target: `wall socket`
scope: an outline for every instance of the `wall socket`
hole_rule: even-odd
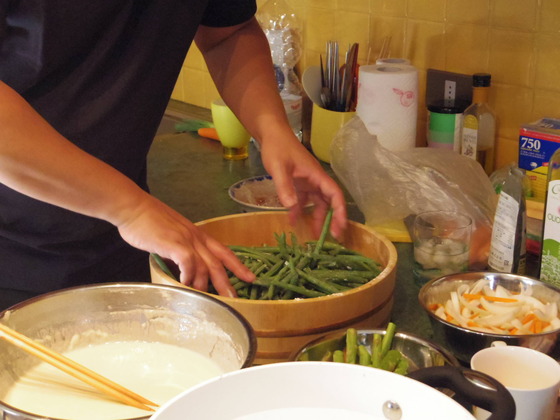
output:
[[[443,104],[447,106],[458,106],[462,112],[472,101],[472,75],[461,74],[432,69],[427,69],[426,106],[437,104],[439,105]]]

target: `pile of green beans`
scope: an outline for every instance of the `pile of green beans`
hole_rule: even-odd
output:
[[[395,349],[391,349],[396,327],[394,323],[390,322],[384,335],[374,333],[371,353],[366,346],[358,343],[358,337],[357,330],[352,328],[347,330],[345,348],[342,350],[337,350],[325,354],[322,360],[362,365],[369,366],[405,375],[408,373],[409,363],[407,359],[403,356],[401,352]]]
[[[332,218],[332,209],[327,214],[319,240],[299,243],[296,234],[291,232],[289,241],[285,232],[275,234],[276,246],[247,247],[239,246],[229,246],[239,259],[258,277],[253,283],[244,282],[230,273],[230,281],[237,292],[239,298],[258,300],[277,300],[307,298],[314,298],[346,291],[363,285],[379,275],[382,269],[379,263],[357,252],[350,250],[335,242],[326,240]]]

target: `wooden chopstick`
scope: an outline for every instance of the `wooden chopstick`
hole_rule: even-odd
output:
[[[120,385],[55,351],[51,350],[23,335],[0,323],[0,337],[33,355],[78,379],[94,387],[100,391],[124,403],[146,411],[155,411],[158,405],[152,402]]]

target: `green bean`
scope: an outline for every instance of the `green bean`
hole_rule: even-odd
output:
[[[171,271],[165,262],[158,254],[153,253],[149,254],[152,256],[160,268],[161,268],[163,272],[174,280],[179,281]]]
[[[352,328],[349,328],[346,333],[346,354],[345,361],[348,363],[355,364],[357,359],[358,346],[357,333],[356,329]]]
[[[301,251],[299,246],[296,234],[293,232],[291,232],[291,240],[292,248],[294,251],[294,255],[295,257],[299,257],[301,255]]]
[[[375,272],[380,273],[380,268],[374,261],[367,257],[356,255],[337,255],[319,254],[314,256],[317,260],[323,263],[334,267],[355,269],[356,270],[370,270]]]
[[[302,277],[308,282],[312,284],[319,290],[323,292],[328,294],[339,293],[341,289],[321,280],[315,278],[304,271],[296,268],[298,274]]]
[[[333,353],[333,362],[344,363],[344,355],[343,351],[339,350],[335,350]]]
[[[330,350],[326,352],[321,359],[321,361],[331,361],[333,357],[333,354]]]
[[[339,244],[331,241],[325,241],[322,246],[322,250],[330,253],[335,252],[336,254],[359,255],[359,253],[350,249],[347,248],[342,245]],[[308,243],[312,244],[316,244],[317,241],[308,241]]]
[[[389,350],[391,348],[396,329],[396,325],[394,323],[390,322],[389,323],[386,329],[385,334],[383,337],[381,348],[381,358],[385,357],[385,356]]]
[[[311,298],[325,296],[325,294],[314,290],[308,289],[302,286],[293,285],[289,283],[284,283],[273,280],[271,283],[280,288],[293,291],[297,294],[307,297]]]
[[[254,281],[250,284],[257,286],[266,287],[267,289],[270,285],[272,280],[271,279],[267,279],[260,277]]]
[[[249,291],[248,293],[249,288],[245,288],[237,291],[238,295],[238,297],[240,297],[244,298],[249,299]]]
[[[336,270],[332,270],[317,269],[310,272],[315,278],[325,280],[330,282],[343,283],[356,283],[362,285],[368,282],[372,279],[376,277],[375,275],[370,276],[368,275],[364,275],[355,271]],[[332,274],[328,274],[331,270]]]
[[[395,373],[399,374],[404,375],[408,374],[409,364],[408,360],[404,357],[401,357],[394,371]]]
[[[378,368],[380,367],[381,359],[381,350],[382,338],[380,334],[374,334],[373,336],[372,353],[372,366]]]
[[[283,283],[289,284],[292,285],[298,285],[299,287],[299,276],[296,274],[298,273],[290,272],[290,274],[284,279]],[[281,298],[287,300],[289,299],[293,299],[294,294],[294,290],[285,290],[284,294]]]
[[[279,250],[279,254],[282,258],[286,259],[292,253],[288,250],[288,246],[286,242],[286,236],[285,232],[280,233],[282,234],[275,233],[274,235],[278,243]]]
[[[277,254],[281,251],[280,250],[278,246],[247,246],[233,245],[229,245],[229,248],[234,252],[249,252],[266,253]]]
[[[361,278],[361,279],[370,280],[376,275],[374,271],[357,271],[337,269],[330,270],[326,269],[314,269],[313,272],[314,276],[318,277],[331,278],[337,278],[346,279],[350,277]]]
[[[235,251],[235,254],[239,257],[247,258],[252,259],[256,259],[261,261],[270,263],[275,264],[280,259],[276,255],[271,253],[267,253],[263,251],[258,251],[253,249],[245,248],[247,249]]]
[[[311,259],[309,256],[301,254],[300,258],[297,264],[296,263],[296,268],[301,269],[302,269],[308,266],[311,261]]]
[[[402,356],[400,352],[398,350],[390,349],[382,359],[380,363],[380,368],[384,370],[391,371],[391,372],[395,370]]]
[[[333,210],[334,209],[330,208],[327,213],[323,225],[321,233],[314,250],[313,253],[316,254],[320,253],[322,249],[324,243],[326,239],[326,237],[329,232],[333,214]]]
[[[239,292],[241,290],[245,288],[246,288],[250,287],[248,283],[246,283],[239,281],[233,285],[234,289]]]
[[[369,352],[365,346],[363,345],[359,345],[358,348],[358,356],[359,364],[365,366],[371,366],[371,356]]]
[[[254,284],[251,288],[249,298],[252,300],[257,300],[258,296],[259,288],[255,285]]]
[[[267,299],[273,300],[276,299],[283,299],[285,294],[285,290],[281,289],[282,293],[279,292],[276,283],[289,283],[294,274],[290,269],[289,265],[284,262],[282,267],[276,274],[271,277],[274,282],[270,284],[267,294]]]

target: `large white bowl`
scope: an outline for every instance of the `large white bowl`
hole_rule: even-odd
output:
[[[203,383],[180,395],[163,406],[155,413],[151,420],[233,420],[278,420],[282,419],[299,420],[317,419],[326,420],[377,420],[398,419],[402,417],[384,415],[384,411],[395,411],[395,405],[399,405],[403,419],[426,420],[474,420],[473,416],[461,405],[438,390],[413,379],[389,372],[364,366],[327,362],[285,362],[247,368],[241,371],[230,373]]]

